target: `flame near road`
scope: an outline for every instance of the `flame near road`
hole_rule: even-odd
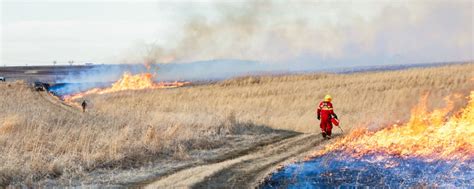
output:
[[[474,157],[474,91],[471,91],[468,105],[460,111],[448,117],[448,114],[452,111],[453,105],[452,101],[448,98],[446,99],[447,105],[444,109],[437,109],[431,112],[427,112],[427,96],[424,96],[418,105],[412,111],[410,120],[406,124],[400,125],[395,125],[376,132],[371,132],[365,129],[359,129],[333,144],[327,146],[324,150],[314,153],[313,157],[322,155],[332,151],[342,151],[354,157],[358,157],[368,154],[385,154],[402,157],[422,157],[428,159],[443,159],[452,160],[454,159],[463,160]],[[384,156],[380,156],[382,162]]]
[[[474,133],[474,91],[471,91],[468,104],[458,112],[451,114],[454,106],[450,98],[446,99],[447,107],[431,111],[427,111],[427,96],[423,97],[419,104],[412,110],[411,117],[407,123],[399,125],[393,125],[378,131],[369,131],[365,129],[357,129],[341,139],[333,141],[322,150],[316,152],[302,162],[297,162],[286,166],[274,173],[263,183],[262,188],[312,188],[319,187],[323,188],[344,187],[382,187],[393,188],[446,187],[450,188],[459,187],[471,188],[474,184]]]
[[[149,73],[144,73],[132,75],[131,73],[125,72],[121,79],[112,84],[112,86],[108,88],[96,88],[83,92],[71,95],[67,95],[63,97],[65,101],[72,101],[83,97],[88,95],[99,94],[104,94],[122,91],[131,90],[155,89],[172,88],[181,87],[186,85],[190,82],[177,82],[179,81],[171,82],[154,82],[154,75]]]

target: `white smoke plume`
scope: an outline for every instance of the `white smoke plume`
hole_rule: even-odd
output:
[[[139,53],[133,52],[123,62],[140,62],[144,61],[148,63],[187,62],[204,60],[227,59],[250,60],[267,63],[278,62],[296,62],[322,65],[323,62],[337,65],[352,64],[350,65],[393,64],[420,62],[434,62],[473,59],[473,1],[308,1],[247,1],[245,2],[233,2],[215,3],[212,10],[214,14],[204,14],[194,13],[192,17],[187,19],[179,30],[180,36],[163,44],[157,43],[144,44],[144,49]],[[191,3],[181,7],[190,10],[200,8],[199,3]]]
[[[340,68],[367,66],[372,69],[374,65],[381,66],[403,64],[407,66],[417,66],[413,63],[448,62],[474,60],[473,45],[473,2],[469,1],[315,1],[247,1],[245,2],[233,2],[215,3],[211,7],[206,3],[163,3],[159,5],[164,9],[171,8],[178,14],[186,13],[189,15],[172,20],[177,22],[176,35],[166,38],[158,34],[154,42],[137,44],[123,59],[122,63],[146,63],[123,66],[94,68],[78,75],[68,77],[62,82],[67,83],[76,82],[80,83],[57,91],[66,94],[79,91],[96,86],[106,78],[112,81],[118,79],[124,71],[157,73],[157,80],[213,80],[245,75],[268,73],[282,73],[308,71],[323,71],[352,72],[353,70]],[[381,67],[379,69],[396,69],[404,67]]]

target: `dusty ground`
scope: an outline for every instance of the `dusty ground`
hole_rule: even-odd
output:
[[[267,136],[257,143],[253,143],[241,136],[227,139],[234,145],[220,148],[210,151],[197,151],[190,153],[190,157],[186,159],[177,161],[164,159],[158,160],[147,166],[124,170],[120,169],[110,170],[98,170],[83,176],[78,180],[71,180],[71,185],[85,187],[108,187],[127,188],[131,187],[146,188],[172,188],[191,187],[192,185],[181,184],[190,180],[202,187],[218,187],[220,188],[228,186],[229,181],[223,181],[228,178],[252,177],[259,174],[259,179],[256,179],[252,185],[241,185],[248,186],[258,185],[258,181],[263,179],[270,171],[266,170],[275,170],[278,164],[296,154],[294,150],[285,152],[282,150],[290,148],[299,143],[302,143],[303,135],[306,140],[310,136],[316,139],[315,135],[300,134],[288,132],[277,135]],[[243,163],[243,160],[250,161],[246,166],[248,168],[252,167],[257,169],[249,169],[244,172],[234,173],[235,165]],[[213,177],[216,171],[225,172],[227,177],[216,177],[215,183],[205,183],[206,179]],[[58,186],[57,180],[46,180],[38,185],[44,187],[53,187]],[[175,182],[168,179],[170,177],[181,181],[172,185],[168,184],[162,185],[155,183],[166,182]],[[266,160],[261,159],[263,154],[267,155],[272,158]],[[240,179],[238,179],[233,186],[241,186]],[[304,144],[304,152],[307,152],[310,146]],[[315,139],[311,139],[307,142],[314,144]],[[268,151],[272,147],[276,151]]]
[[[182,170],[152,182],[144,185],[147,188],[253,188],[258,187],[269,174],[287,163],[300,160],[310,152],[323,146],[329,141],[324,139],[318,134],[300,134],[293,137],[267,145],[259,147],[250,153],[220,162],[194,167]]]

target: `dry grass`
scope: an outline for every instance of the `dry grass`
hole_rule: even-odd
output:
[[[99,168],[127,168],[136,167],[160,158],[175,159],[186,159],[190,150],[201,150],[214,149],[226,144],[226,136],[250,134],[257,137],[261,134],[272,133],[271,129],[238,121],[232,114],[206,115],[182,115],[173,119],[154,118],[150,120],[144,119],[148,114],[146,104],[138,104],[134,107],[144,107],[136,112],[129,112],[127,116],[117,116],[88,113],[72,112],[46,101],[36,92],[23,83],[0,83],[0,105],[3,109],[0,113],[0,186],[16,183],[30,184],[39,180],[47,178],[56,178],[60,176],[65,179],[77,177]]]
[[[366,125],[383,126],[389,122],[408,119],[411,107],[416,104],[422,94],[429,93],[432,105],[436,107],[444,105],[443,97],[455,93],[468,94],[469,91],[474,89],[474,64],[466,64],[431,68],[422,68],[398,71],[360,73],[343,75],[331,74],[316,74],[285,76],[246,77],[225,81],[217,84],[177,89],[179,90],[162,90],[119,93],[89,98],[100,112],[112,112],[116,114],[125,116],[129,113],[143,110],[142,104],[148,105],[145,109],[148,113],[144,115],[146,119],[152,119],[158,117],[165,117],[173,120],[184,114],[233,114],[241,120],[250,121],[257,124],[268,125],[274,128],[294,130],[301,132],[320,132],[314,112],[317,105],[325,94],[332,94],[335,111],[339,116],[344,127],[353,127],[359,125]],[[117,106],[130,107],[117,111],[112,111]]]
[[[0,155],[0,186],[10,183],[22,183],[34,182],[39,179],[60,177],[69,178],[76,177],[98,168],[127,168],[137,166],[157,158],[166,158],[185,159],[190,150],[212,149],[223,145],[227,135],[255,134],[257,136],[272,131],[260,125],[305,132],[319,132],[314,113],[315,107],[326,93],[333,94],[335,108],[345,128],[368,124],[378,126],[400,119],[406,119],[410,109],[422,94],[429,92],[434,107],[443,105],[442,98],[455,92],[464,94],[474,88],[474,64],[467,64],[435,68],[415,69],[400,71],[351,74],[347,75],[317,74],[286,76],[245,77],[215,84],[168,90],[150,90],[127,92],[87,97],[93,110],[86,114],[70,112],[47,102],[25,85],[21,83],[0,84]]]

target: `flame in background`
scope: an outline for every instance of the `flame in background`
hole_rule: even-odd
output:
[[[387,158],[386,154],[397,157],[405,158],[416,157],[421,157],[428,161],[441,159],[446,160],[458,160],[462,161],[474,158],[474,91],[471,91],[468,104],[460,111],[450,116],[449,114],[453,108],[453,104],[451,98],[446,98],[447,107],[429,112],[427,110],[427,95],[423,97],[418,105],[412,109],[410,120],[405,124],[399,125],[395,124],[390,127],[374,132],[369,131],[366,129],[357,129],[338,141],[325,147],[325,149],[316,152],[306,159],[311,159],[332,152],[342,152],[356,158],[366,155],[377,155],[376,161],[383,161]]]
[[[112,86],[108,88],[96,88],[83,92],[71,95],[67,95],[63,97],[65,101],[70,102],[76,99],[78,99],[88,95],[99,94],[104,94],[118,92],[120,91],[133,90],[154,89],[171,88],[181,87],[190,83],[188,82],[177,82],[179,81],[171,82],[160,82],[158,83],[154,82],[154,75],[149,73],[143,73],[132,75],[131,73],[125,72],[121,79],[112,84]]]

